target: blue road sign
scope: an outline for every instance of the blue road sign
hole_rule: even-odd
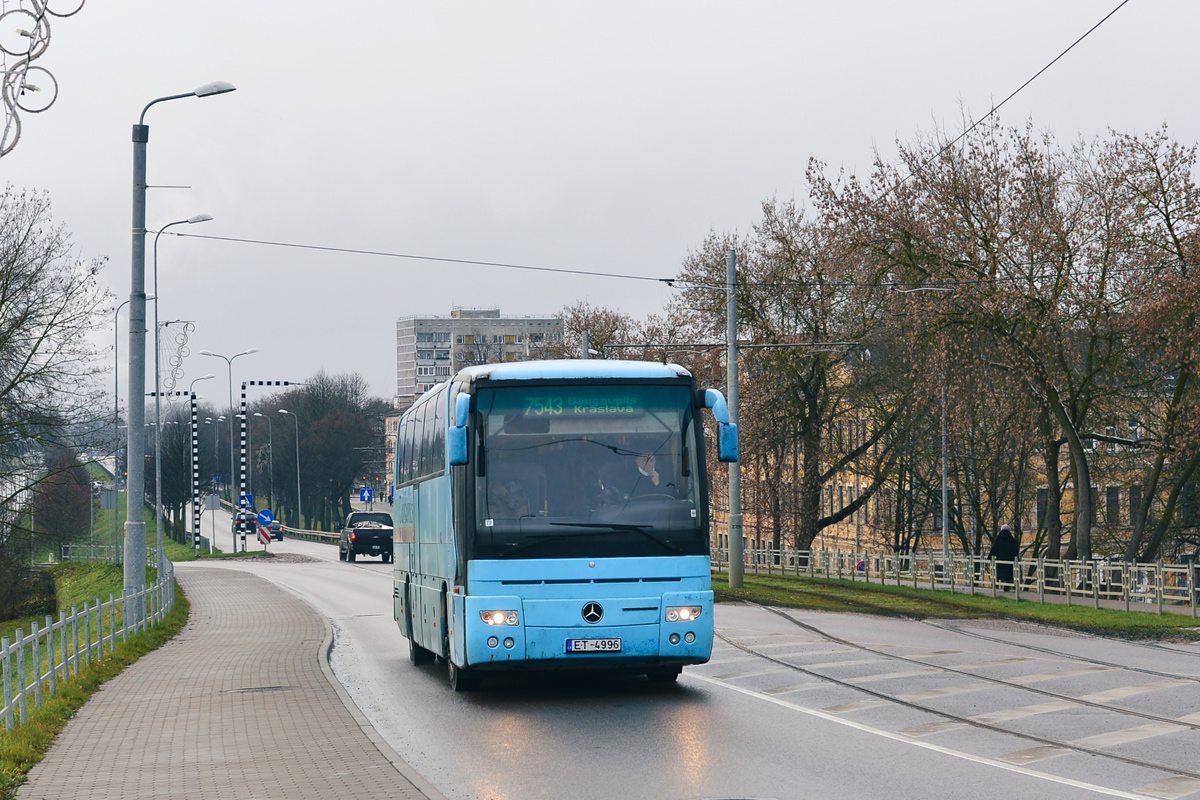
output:
[[[364,487],[360,492],[360,502],[373,502],[373,493],[372,489],[368,487]]]
[[[258,512],[257,518],[260,525],[267,526],[274,520],[273,513],[268,509],[263,509]]]

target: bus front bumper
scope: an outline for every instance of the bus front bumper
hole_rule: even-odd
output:
[[[684,665],[705,663],[710,657],[713,643],[712,592],[667,593],[655,600],[655,609],[644,608],[625,624],[554,624],[558,615],[541,603],[530,610],[530,624],[526,624],[526,609],[517,597],[469,597],[457,599],[465,602],[465,631],[453,638],[465,648],[465,655],[459,650],[456,661],[471,667],[504,669],[508,668],[565,669],[578,668],[631,668]],[[517,610],[518,624],[488,624],[482,620],[481,611]],[[687,621],[666,621],[665,609],[677,606],[701,608],[700,617]],[[574,619],[580,619],[579,609],[583,604],[574,600],[559,601]],[[614,606],[622,600],[612,600]]]

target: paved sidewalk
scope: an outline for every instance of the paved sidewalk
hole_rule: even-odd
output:
[[[325,660],[332,634],[327,622],[301,600],[257,576],[232,570],[179,564],[175,572],[191,603],[191,619],[179,636],[135,663],[106,685],[81,709],[16,795],[20,798],[269,798],[442,798],[382,741],[333,676]]]

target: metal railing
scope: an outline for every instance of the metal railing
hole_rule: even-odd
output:
[[[89,544],[65,544],[61,546],[61,558],[63,562],[78,561],[92,563],[114,563],[114,545]],[[157,547],[147,546],[147,564],[156,564],[157,556]]]
[[[157,626],[173,608],[175,597],[174,567],[170,563],[154,583],[132,594],[123,594],[119,599],[111,593],[108,601],[85,602],[82,609],[74,605],[70,612],[60,611],[56,622],[51,614],[46,616],[44,627],[34,620],[27,636],[22,629],[16,629],[14,638],[0,637],[0,670],[3,676],[3,705],[0,709],[6,732],[27,721],[30,702],[37,710],[93,660],[98,660],[111,653],[132,634]],[[146,608],[140,619],[124,612],[128,609]]]
[[[1066,604],[1117,607],[1132,611],[1135,603],[1152,604],[1159,615],[1167,608],[1197,616],[1197,584],[1199,568],[1193,563],[1139,562],[1099,559],[1089,561],[1039,558],[1004,561],[954,552],[947,558],[938,553],[896,554],[817,549],[799,550],[792,548],[746,547],[744,569],[747,574],[772,575],[797,575],[899,585],[970,594],[1002,594],[1017,600],[1046,602],[1047,596],[1064,598]],[[713,568],[719,572],[728,570],[728,549],[718,548],[712,552]]]

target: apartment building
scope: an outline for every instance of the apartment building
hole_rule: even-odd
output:
[[[397,320],[397,378],[396,405],[407,407],[416,397],[447,379],[461,368],[473,365],[528,360],[541,357],[542,348],[562,340],[562,317],[551,315],[502,316],[499,308],[472,308],[454,307],[449,315],[409,316]]]

